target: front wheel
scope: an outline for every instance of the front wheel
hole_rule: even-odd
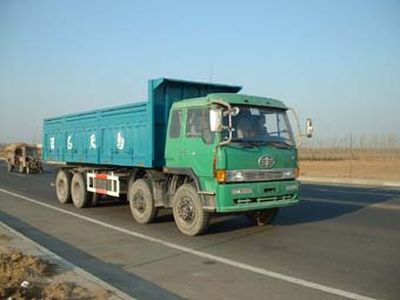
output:
[[[207,229],[209,224],[210,218],[210,213],[203,210],[201,199],[195,188],[190,184],[184,184],[179,187],[173,199],[173,214],[175,222],[179,230],[186,235],[193,236],[198,235],[204,233]]]
[[[250,221],[259,226],[262,226],[270,224],[274,221],[279,210],[279,208],[272,208],[270,209],[256,211],[248,213],[246,215]]]
[[[143,179],[138,179],[133,182],[131,187],[129,189],[128,198],[131,211],[134,220],[140,224],[145,224],[153,222],[156,217],[158,213],[158,207],[155,207],[153,196],[151,189],[150,181]]]

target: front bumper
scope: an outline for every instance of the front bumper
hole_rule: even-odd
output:
[[[247,183],[241,183],[219,184],[217,188],[216,199],[217,212],[225,213],[230,212],[241,212],[287,206],[298,203],[299,187],[300,183],[296,180],[287,180],[283,181],[276,181]]]

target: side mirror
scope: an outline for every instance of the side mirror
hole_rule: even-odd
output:
[[[209,112],[210,128],[211,132],[221,132],[222,130],[222,110],[220,109],[211,108]]]
[[[310,138],[312,137],[314,128],[313,129],[312,121],[309,117],[306,121],[306,135],[309,139]]]

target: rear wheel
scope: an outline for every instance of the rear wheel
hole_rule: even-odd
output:
[[[131,211],[132,215],[136,222],[141,224],[145,224],[153,222],[156,217],[158,213],[158,209],[155,205],[151,188],[150,181],[143,179],[138,179],[134,181],[129,189],[128,198]]]
[[[246,215],[251,222],[258,226],[262,226],[270,224],[274,221],[279,210],[279,208],[272,208],[270,209],[256,211],[248,213]]]
[[[58,173],[56,179],[56,190],[57,198],[60,203],[65,204],[71,202],[71,188],[70,190],[71,184],[71,180],[72,176],[71,173],[65,170],[61,169]]]
[[[13,170],[13,165],[11,161],[8,161],[7,164],[7,168],[8,172],[12,172]]]
[[[82,173],[75,173],[72,178],[71,185],[71,191],[72,201],[75,207],[78,208],[83,208],[88,206],[89,192],[87,192],[86,187],[85,181],[83,176]]]
[[[184,184],[179,187],[174,197],[173,202],[173,214],[175,222],[179,230],[186,235],[193,236],[198,235],[204,233],[207,229],[209,224],[210,218],[210,213],[203,210],[201,199],[197,192],[196,188],[189,184]]]

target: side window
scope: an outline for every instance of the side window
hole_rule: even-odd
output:
[[[186,133],[186,137],[190,138],[197,137],[201,137],[205,144],[212,144],[214,140],[214,134],[210,131],[209,122],[209,110],[205,108],[191,108],[187,110]]]
[[[187,113],[186,130],[186,136],[189,137],[197,137],[201,136],[201,125],[202,109],[200,108],[190,108],[192,109],[188,109]]]
[[[179,110],[175,110],[173,111],[172,112],[172,116],[169,133],[169,137],[172,138],[179,138],[180,136],[182,120],[182,112]]]

